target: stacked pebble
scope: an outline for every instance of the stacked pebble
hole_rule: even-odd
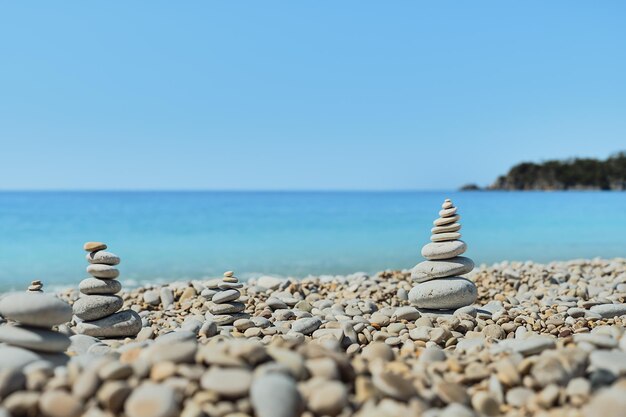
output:
[[[459,256],[465,252],[467,248],[466,243],[460,240],[461,235],[459,231],[461,227],[457,210],[450,199],[446,199],[432,229],[431,242],[424,246],[421,253],[427,260],[416,265],[412,271],[411,278],[418,283],[409,293],[409,299],[417,308],[440,310],[452,310],[473,304],[477,297],[477,288],[473,282],[458,275],[467,274],[473,270],[474,264],[470,258]]]
[[[120,282],[116,279],[119,275],[119,270],[114,266],[119,264],[120,258],[115,254],[105,251],[107,245],[100,242],[86,242],[84,248],[88,253],[85,257],[89,263],[86,271],[93,276],[85,279],[79,284],[79,289],[82,295],[73,305],[73,310],[77,324],[76,329],[78,333],[96,337],[126,337],[135,336],[141,329],[141,319],[137,313],[131,310],[118,311],[123,305],[123,299],[116,294],[122,289]]]
[[[207,319],[212,321],[219,325],[227,325],[231,324],[237,320],[243,318],[248,318],[248,314],[242,313],[245,309],[245,304],[239,300],[241,294],[239,290],[243,286],[234,275],[233,271],[228,271],[223,274],[223,278],[211,298],[212,303],[209,307],[209,312],[206,316]]]
[[[42,287],[43,289],[43,283],[39,280],[33,280],[27,290],[29,292],[34,292],[41,293],[43,292]]]
[[[70,340],[68,336],[53,330],[52,328],[70,321],[72,316],[72,310],[68,303],[55,296],[33,292],[18,292],[5,295],[0,301],[0,314],[6,319],[15,323],[0,325],[0,341],[15,348],[7,350],[0,350],[0,370],[4,367],[20,367],[30,362],[40,359],[41,355],[55,362],[63,362],[63,358],[68,359],[63,354],[70,344]],[[26,351],[33,351],[35,355],[30,354]]]

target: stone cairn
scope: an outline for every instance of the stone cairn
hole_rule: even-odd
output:
[[[0,344],[4,343],[15,348],[22,349],[23,353],[16,356],[16,360],[33,361],[38,359],[41,354],[57,363],[56,359],[68,358],[63,354],[70,344],[69,337],[52,329],[53,327],[69,322],[72,317],[72,309],[68,303],[52,295],[31,291],[10,293],[0,299],[0,314],[11,323],[0,326]],[[23,352],[23,348],[34,353]]]
[[[459,231],[461,227],[457,210],[450,199],[446,199],[439,214],[439,218],[434,221],[434,226],[431,230],[431,243],[426,244],[422,249],[421,253],[427,260],[419,263],[412,270],[411,279],[418,284],[409,292],[409,301],[418,308],[438,310],[453,310],[473,304],[477,297],[477,288],[473,282],[461,276],[472,271],[475,263],[469,258],[460,256],[468,249],[466,243],[460,240],[461,235]]]
[[[27,290],[29,292],[43,293],[43,285],[42,281],[38,280],[33,280]]]
[[[214,289],[215,293],[211,296],[211,303],[207,317],[218,325],[229,325],[242,318],[248,318],[248,314],[242,313],[245,309],[245,304],[239,300],[241,294],[239,290],[243,286],[234,275],[233,271],[228,271],[223,274],[222,281],[218,283],[218,288]]]
[[[141,319],[135,311],[131,310],[118,311],[123,305],[123,299],[116,294],[122,289],[121,283],[117,280],[120,271],[115,267],[120,263],[120,257],[106,250],[108,245],[100,242],[86,242],[83,248],[88,252],[86,258],[89,264],[86,270],[92,276],[83,280],[79,285],[81,296],[73,305],[77,333],[98,337],[134,337],[141,329]]]

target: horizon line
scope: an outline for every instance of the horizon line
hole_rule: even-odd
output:
[[[389,189],[362,189],[358,188],[350,189],[305,189],[233,189],[222,189],[218,188],[214,189],[192,188],[187,189],[183,188],[178,189],[168,188],[160,189],[156,188],[116,189],[85,189],[81,188],[73,189],[36,189],[0,189],[0,193],[20,193],[67,192],[86,192],[84,193],[93,192],[165,192],[213,192],[242,193],[249,193],[253,192],[266,193],[296,192],[300,193],[313,192],[440,192],[461,191],[458,189],[412,189],[407,188]]]

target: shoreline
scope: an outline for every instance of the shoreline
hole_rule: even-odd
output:
[[[242,283],[240,299],[249,318],[219,326],[209,312],[215,280],[170,283],[121,291],[124,307],[136,311],[142,319],[142,329],[136,338],[98,340],[85,335],[73,335],[73,323],[58,326],[58,331],[72,336],[66,357],[56,369],[44,355],[9,372],[17,364],[0,344],[0,381],[10,381],[0,393],[0,416],[5,409],[17,415],[28,410],[49,415],[61,404],[71,415],[184,416],[359,416],[364,417],[421,415],[437,417],[495,415],[518,416],[534,415],[617,416],[626,407],[626,259],[625,258],[559,261],[542,264],[531,262],[505,262],[479,267],[466,276],[479,287],[476,305],[445,313],[419,310],[409,305],[410,271],[383,271],[371,276],[362,273],[292,280],[267,276]],[[77,288],[58,294],[72,304],[78,298]]]

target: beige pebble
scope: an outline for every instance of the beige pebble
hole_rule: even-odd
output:
[[[91,252],[98,251],[107,249],[107,245],[105,243],[99,242],[86,242],[83,247],[84,251]]]

